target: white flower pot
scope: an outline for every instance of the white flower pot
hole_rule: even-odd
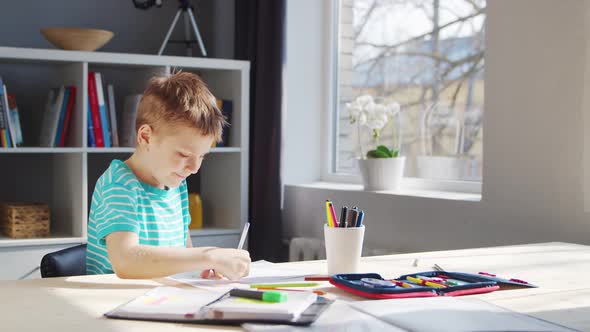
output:
[[[405,164],[405,157],[398,157],[394,158],[357,159],[364,186],[364,190],[368,191],[389,190],[397,190],[400,186],[404,172]]]
[[[471,169],[473,162],[470,158],[462,157],[436,156],[417,156],[416,163],[417,177],[422,178],[445,180],[467,180],[473,177]]]

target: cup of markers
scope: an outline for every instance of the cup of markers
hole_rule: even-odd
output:
[[[354,207],[349,210],[345,205],[341,210],[340,219],[336,216],[334,204],[329,200],[325,201],[326,217],[326,222],[324,225],[324,231],[327,266],[328,274],[358,273],[360,265],[364,236],[365,226],[363,222],[365,213],[364,211]]]

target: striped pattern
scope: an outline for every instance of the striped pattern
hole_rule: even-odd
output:
[[[112,232],[125,231],[137,233],[139,237],[139,243],[143,245],[178,247],[185,247],[190,219],[188,204],[187,184],[184,180],[179,187],[166,190],[151,186],[139,181],[128,166],[120,160],[113,160],[108,168],[98,180],[93,194],[88,225],[88,238],[86,268],[87,274],[97,274],[114,273],[107,254],[105,237]]]

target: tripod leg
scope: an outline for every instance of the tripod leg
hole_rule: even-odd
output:
[[[192,8],[189,8],[188,11],[187,11],[191,20],[191,23],[201,50],[203,56],[207,56],[207,52],[206,51],[198,28],[193,13]]]
[[[179,9],[176,14],[170,27],[162,44],[159,50],[158,55],[162,55],[163,52],[169,39],[171,34],[174,29],[175,26],[182,11],[182,9]]]
[[[187,56],[192,57],[192,49],[191,36],[190,21],[189,12],[187,9],[184,13],[183,17],[184,21],[184,25],[185,41],[187,42],[186,46],[186,50]]]

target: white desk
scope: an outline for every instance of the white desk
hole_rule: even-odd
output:
[[[430,270],[434,262],[450,271],[478,272],[483,271],[496,273],[500,276],[515,277],[537,284],[541,288],[500,291],[474,296],[509,309],[528,314],[584,331],[590,331],[590,246],[561,243],[546,243],[513,246],[368,257],[362,259],[363,272],[380,272],[384,277],[396,277],[402,274]],[[77,277],[0,282],[0,330],[5,331],[54,331],[58,332],[75,331],[91,332],[120,331],[198,331],[239,330],[233,327],[117,320],[103,318],[103,313],[144,293],[154,286],[171,283],[165,280],[121,280],[113,275]],[[327,284],[319,288],[328,292],[328,297],[349,301],[361,299],[341,291]],[[284,264],[301,266],[325,274],[325,261],[310,261]],[[418,267],[413,266],[414,259],[418,259]]]

